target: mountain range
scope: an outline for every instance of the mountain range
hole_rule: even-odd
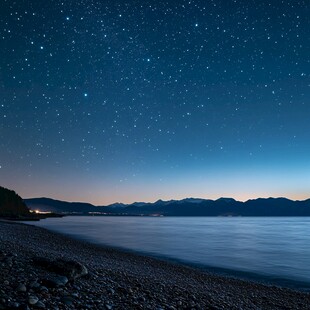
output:
[[[88,203],[60,201],[48,198],[33,198],[23,200],[29,208],[33,210],[45,211],[49,211],[57,213],[86,215],[91,214],[113,215],[160,216],[310,216],[310,199],[300,201],[296,201],[285,198],[261,198],[249,200],[245,202],[238,201],[232,198],[221,198],[216,200],[193,198],[188,198],[181,200],[171,200],[167,201],[159,200],[153,203],[137,202],[130,204],[115,203],[107,206],[95,206]]]

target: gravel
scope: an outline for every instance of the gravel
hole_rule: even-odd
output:
[[[279,287],[263,285],[258,283],[221,276],[196,269],[131,253],[124,252],[83,242],[34,226],[19,223],[0,221],[0,309],[49,309],[53,310],[72,309],[187,309],[310,309],[310,294]],[[66,269],[72,273],[77,265],[81,276],[67,278]],[[61,266],[62,269],[51,269],[51,266]],[[42,257],[46,258],[47,264],[42,263]],[[56,285],[49,285],[52,278]]]

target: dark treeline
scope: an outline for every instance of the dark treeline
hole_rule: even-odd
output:
[[[29,216],[30,212],[28,208],[21,198],[15,191],[11,190],[5,188],[0,186],[0,216],[3,217],[20,217]]]

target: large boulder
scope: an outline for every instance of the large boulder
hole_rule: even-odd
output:
[[[80,263],[72,260],[67,260],[60,258],[55,260],[51,260],[43,257],[38,257],[33,259],[33,261],[36,265],[41,267],[47,270],[63,276],[65,276],[70,280],[74,280],[80,277],[84,276],[88,274],[88,271],[86,267]]]

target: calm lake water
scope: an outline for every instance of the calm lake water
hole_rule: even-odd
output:
[[[285,217],[270,218],[244,217],[233,218],[219,217],[102,217],[70,216],[65,218],[47,219],[34,224],[36,225],[95,243],[140,252],[197,265],[201,267],[214,267],[217,271],[264,279],[276,283],[292,286],[301,289],[310,289],[310,218],[294,217],[289,218]]]

